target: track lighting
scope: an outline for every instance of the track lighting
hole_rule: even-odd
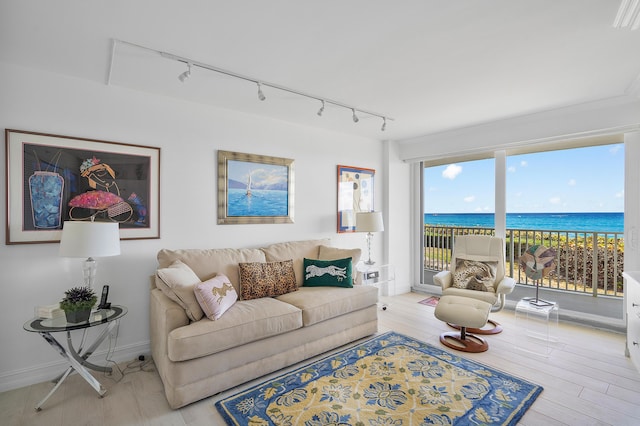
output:
[[[631,31],[640,28],[640,1],[636,0],[621,0],[621,3],[613,24],[614,28],[630,28]]]
[[[151,52],[154,52],[167,59],[180,62],[187,65],[187,70],[177,76],[182,83],[191,76],[191,70],[193,66],[256,84],[258,88],[257,96],[260,101],[267,100],[262,90],[262,86],[267,86],[271,88],[290,93],[299,96],[319,101],[323,104],[317,112],[317,116],[322,116],[327,103],[342,108],[352,110],[352,118],[354,123],[359,123],[359,118],[356,113],[356,107],[338,101],[299,91],[288,87],[260,80],[254,77],[240,74],[181,56],[147,47],[137,44],[120,40],[113,39],[113,44],[111,62],[107,79],[107,84],[110,84],[116,50],[119,43],[125,44],[131,46]],[[385,131],[387,120],[393,120],[393,118],[371,111],[358,108],[357,111],[361,114],[377,117],[383,120],[381,131]],[[623,0],[623,3],[630,2],[640,2],[640,0]]]
[[[181,82],[185,82],[191,75],[191,70],[192,64],[189,62],[187,63],[188,69],[179,75],[179,77],[178,77]]]
[[[258,90],[258,98],[260,101],[264,101],[266,98],[262,91],[261,87],[261,83],[257,82]]]

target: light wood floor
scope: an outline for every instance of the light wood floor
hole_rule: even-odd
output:
[[[640,425],[640,375],[624,355],[625,339],[623,335],[565,323],[560,324],[558,330],[559,343],[554,345],[548,357],[527,353],[515,347],[529,344],[530,338],[525,338],[513,311],[504,311],[490,315],[505,327],[501,334],[487,337],[490,347],[488,352],[463,355],[543,386],[545,390],[525,415],[519,425]],[[97,377],[109,391],[102,399],[77,375],[70,377],[45,405],[42,411],[36,413],[33,407],[53,386],[48,382],[0,393],[0,425],[38,425],[59,426],[82,425],[224,425],[213,404],[218,399],[214,396],[174,411],[168,408],[159,377],[150,363],[145,369],[128,373],[118,382],[99,373]],[[422,294],[411,293],[385,299],[390,305],[386,311],[379,310],[379,332],[392,330],[441,347],[438,338],[440,332],[452,330],[433,316],[434,308],[417,303],[426,297]],[[223,394],[235,393],[239,387]]]

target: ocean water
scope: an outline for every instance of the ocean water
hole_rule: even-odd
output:
[[[252,196],[246,196],[246,189],[230,189],[228,192],[228,198],[227,215],[231,217],[234,216],[288,216],[288,195],[287,191],[269,190],[252,190]]]
[[[506,229],[512,229],[567,231],[624,232],[624,213],[618,212],[616,213],[506,213]],[[494,214],[479,213],[445,214],[437,214],[425,213],[424,218],[424,224],[434,225],[468,227],[479,227],[494,228]]]

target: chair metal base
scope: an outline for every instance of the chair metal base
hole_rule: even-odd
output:
[[[460,332],[445,332],[440,335],[440,342],[447,347],[464,352],[475,353],[483,352],[488,350],[488,343],[482,338],[467,333],[466,327],[461,327]]]
[[[469,333],[481,335],[492,335],[501,333],[503,331],[503,327],[498,323],[490,319],[486,322],[492,326],[492,328],[467,328],[467,332]],[[455,329],[460,330],[461,327],[458,325],[447,323],[451,327]]]

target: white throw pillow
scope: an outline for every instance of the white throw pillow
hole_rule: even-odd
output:
[[[187,316],[193,321],[199,321],[204,315],[203,311],[195,296],[194,290],[196,285],[202,282],[190,267],[179,260],[175,260],[168,268],[157,269],[157,275],[167,287],[161,286],[160,288],[166,296],[177,303],[184,309]]]
[[[237,301],[238,295],[230,281],[225,275],[219,275],[215,277],[200,283],[195,286],[195,296],[206,316],[212,320],[216,320]]]

